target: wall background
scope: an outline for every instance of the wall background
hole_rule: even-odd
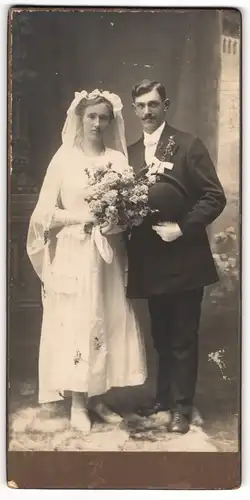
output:
[[[219,14],[214,10],[200,10],[147,12],[98,12],[22,12],[13,16],[13,61],[14,85],[18,83],[21,94],[16,111],[20,116],[19,130],[12,133],[22,135],[22,140],[26,141],[29,152],[29,169],[32,175],[40,179],[44,174],[48,161],[60,144],[60,133],[64,122],[66,110],[71,102],[76,90],[102,88],[119,93],[124,103],[124,113],[128,143],[135,141],[140,134],[140,126],[131,108],[131,89],[136,82],[146,77],[159,80],[166,85],[167,91],[172,103],[169,113],[170,122],[183,129],[200,135],[210,149],[212,156],[216,160],[217,134],[218,87],[220,58]],[[22,79],[17,83],[15,76],[20,67]],[[22,58],[19,54],[23,50]]]

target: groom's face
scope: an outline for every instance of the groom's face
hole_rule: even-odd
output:
[[[133,106],[136,114],[141,121],[142,122],[143,130],[148,133],[152,133],[164,122],[165,118],[165,113],[167,108],[167,104],[161,98],[161,97],[156,89],[155,89],[138,97],[136,97]]]

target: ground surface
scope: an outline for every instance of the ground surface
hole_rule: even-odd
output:
[[[111,391],[107,399],[110,404],[124,415],[124,420],[121,426],[117,427],[108,426],[100,422],[94,421],[90,437],[85,437],[69,428],[69,402],[65,402],[41,407],[37,404],[37,387],[35,378],[27,379],[25,373],[17,383],[15,376],[11,377],[9,403],[10,424],[9,429],[9,450],[76,450],[173,451],[237,451],[238,445],[239,381],[239,341],[237,308],[237,301],[235,295],[228,300],[212,295],[206,303],[203,314],[200,337],[200,366],[196,400],[195,404],[202,416],[204,422],[202,426],[198,418],[198,425],[192,425],[191,431],[183,436],[174,436],[166,432],[169,416],[166,412],[150,419],[141,419],[135,415],[135,409],[138,405],[147,403],[154,391],[155,358],[151,345],[148,350],[152,353],[149,358],[149,379],[144,388],[129,388],[119,391]],[[219,351],[223,364],[215,362]],[[211,360],[211,353],[215,353]]]

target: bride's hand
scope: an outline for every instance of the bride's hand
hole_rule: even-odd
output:
[[[105,235],[111,230],[113,225],[110,223],[105,223],[100,226],[100,230],[101,234]]]
[[[73,209],[67,210],[69,209],[65,209],[55,208],[52,219],[51,223],[51,227],[66,226],[79,224],[82,225],[88,224],[94,222],[94,218],[90,211],[87,212],[86,210],[82,211]]]
[[[121,232],[123,230],[116,225],[111,223],[106,223],[102,225],[101,224],[100,230],[103,235],[110,235],[117,234]]]

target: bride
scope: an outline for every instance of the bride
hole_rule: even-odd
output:
[[[31,217],[27,241],[27,251],[32,264],[42,283],[43,316],[39,358],[39,403],[58,401],[65,397],[68,391],[72,394],[71,415],[71,425],[84,433],[89,433],[91,426],[88,410],[95,411],[105,422],[118,422],[122,418],[103,404],[102,395],[112,387],[130,386],[143,384],[146,378],[146,371],[144,346],[132,307],[125,295],[125,279],[126,257],[122,234],[118,228],[108,226],[102,227],[94,226],[90,234],[84,230],[85,225],[93,220],[84,197],[84,191],[88,179],[86,169],[94,169],[111,162],[113,170],[120,171],[128,167],[121,99],[117,95],[96,90],[89,94],[85,91],[77,93],[67,113],[67,117],[62,133],[62,144],[49,164],[36,207]],[[123,152],[104,146],[104,131],[113,128],[117,142]]]

